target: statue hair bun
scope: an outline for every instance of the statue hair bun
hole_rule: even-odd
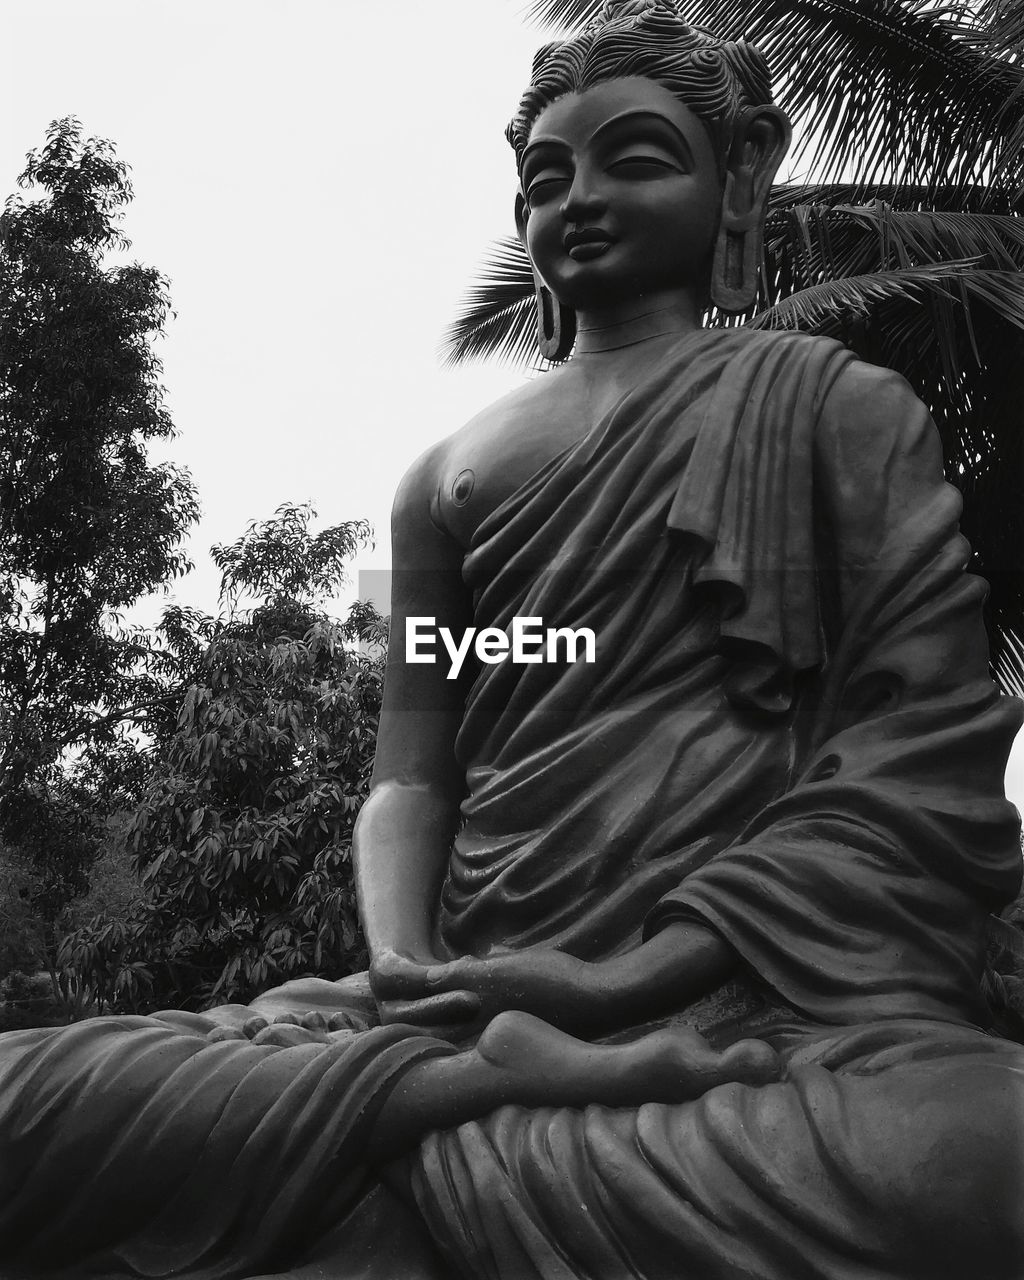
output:
[[[658,10],[665,11],[680,20],[682,16],[674,0],[605,0],[605,4],[596,19],[595,25],[600,25],[632,17],[639,17]]]

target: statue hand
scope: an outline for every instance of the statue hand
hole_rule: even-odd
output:
[[[457,991],[474,993],[480,1000],[480,1021],[487,1022],[502,1010],[517,1010],[534,1015],[569,1034],[586,1038],[633,1026],[685,1008],[692,1000],[715,989],[731,974],[737,961],[734,951],[718,934],[695,921],[670,924],[646,942],[617,956],[598,961],[584,961],[555,949],[535,948],[484,959],[466,957],[425,967],[425,990],[430,993]]]
[[[398,952],[386,951],[375,957],[370,968],[370,983],[382,1024],[406,1023],[448,1038],[464,1034],[480,1014],[480,998],[469,990],[453,989],[438,991],[428,988],[427,977],[430,965]]]
[[[564,1030],[586,1032],[598,1021],[602,996],[601,967],[553,949],[539,948],[483,959],[467,957],[425,967],[425,991],[438,994],[470,993],[477,998],[479,1022],[487,1022],[503,1010],[517,1010],[530,1013]]]
[[[530,1013],[575,1036],[589,1037],[636,1025],[678,1010],[723,983],[736,966],[736,953],[716,932],[697,922],[671,923],[637,948],[603,961],[584,961],[552,948],[536,948],[485,958],[463,957],[444,963],[392,952],[382,953],[371,968],[371,984],[384,1022],[406,1022],[454,1038],[477,1032],[498,1013],[510,1009]]]

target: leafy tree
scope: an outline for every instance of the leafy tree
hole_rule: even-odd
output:
[[[32,909],[31,898],[37,887],[36,878],[30,865],[6,847],[0,847],[0,978],[15,970],[36,970],[41,966],[44,947],[41,916]]]
[[[5,945],[0,957],[0,978],[13,967],[31,972],[43,967],[49,971],[56,987],[55,958],[70,902],[89,890],[89,868],[98,854],[102,838],[104,812],[95,794],[75,783],[74,779],[58,774],[46,782],[21,788],[19,810],[8,826],[15,838],[0,851],[0,920],[5,918]]]
[[[343,623],[324,612],[324,600],[338,590],[345,563],[370,534],[364,522],[350,522],[312,534],[309,506],[284,506],[272,520],[252,524],[236,544],[214,547],[226,613],[216,624],[208,620],[195,676],[181,703],[175,731],[159,750],[156,767],[126,834],[141,873],[143,901],[127,918],[99,920],[68,938],[62,956],[65,969],[87,982],[102,1002],[130,1008],[156,1005],[203,1007],[228,999],[243,1000],[302,972],[337,978],[366,962],[356,916],[350,864],[352,826],[366,793],[375,742],[383,674],[384,622],[368,604],[355,605]],[[247,595],[260,601],[250,610],[239,607]]]
[[[1019,406],[1024,402],[1024,79],[1024,4],[1019,0],[982,0],[948,5],[929,0],[694,0],[683,6],[689,20],[730,38],[742,36],[763,48],[778,79],[778,95],[803,139],[795,154],[808,179],[777,187],[767,227],[765,273],[756,307],[743,321],[756,327],[796,327],[841,338],[865,359],[896,368],[906,376],[934,415],[944,444],[948,478],[965,493],[964,530],[975,548],[976,568],[990,579],[994,670],[1005,689],[1024,695],[1024,504],[1019,497],[1024,458]],[[532,276],[517,239],[498,241],[449,333],[449,359],[496,355],[523,360],[533,351]],[[533,0],[534,17],[578,29],[602,10],[601,0]],[[710,324],[734,322],[712,314]]]
[[[104,819],[65,767],[69,752],[85,753],[84,770],[120,760],[120,781],[126,782],[136,750],[131,728],[166,713],[166,661],[141,630],[121,625],[122,611],[189,567],[180,543],[198,508],[188,473],[148,462],[147,443],[173,434],[151,341],[162,331],[169,305],[165,280],[151,267],[105,265],[109,252],[128,248],[119,223],[133,190],[110,142],[84,137],[79,123],[71,117],[52,123],[41,151],[30,153],[19,182],[36,197],[11,196],[0,219],[0,837],[29,875],[31,901],[51,928],[72,898],[83,890]]]
[[[126,838],[126,814],[117,812],[108,815],[97,791],[68,780],[64,790],[48,797],[46,833],[62,835],[55,818],[61,815],[73,838],[84,829],[91,853],[87,869],[79,866],[79,895],[61,895],[60,909],[49,913],[46,909],[48,898],[54,892],[47,872],[60,861],[61,846],[41,857],[39,847],[0,847],[0,1003],[6,989],[9,1007],[7,1020],[0,1012],[0,1031],[6,1026],[74,1019],[92,1003],[92,991],[77,975],[58,963],[61,944],[67,933],[101,913],[105,918],[123,918],[141,897]],[[12,991],[29,997],[27,1011],[21,998],[11,996]],[[43,991],[35,975],[41,975]]]

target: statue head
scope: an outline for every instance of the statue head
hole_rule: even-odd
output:
[[[549,120],[569,115],[560,105],[602,96],[621,109],[633,92],[638,108],[661,109],[690,139],[692,181],[685,191],[691,206],[693,184],[702,185],[714,225],[707,229],[708,246],[702,264],[690,262],[691,284],[722,311],[744,312],[754,300],[760,266],[764,220],[771,183],[790,140],[789,122],[772,103],[770,76],[762,53],[742,41],[725,41],[687,23],[681,13],[681,0],[609,0],[598,18],[578,35],[542,48],[535,57],[531,82],[506,133],[520,165],[521,189],[517,204],[517,224],[535,269],[541,351],[550,359],[563,359],[573,347],[574,319],[568,298],[558,296],[558,284],[543,279],[530,246],[530,179],[532,135],[539,121],[542,135]],[[694,236],[693,212],[680,209],[680,235]],[[666,235],[664,219],[651,227],[651,252],[666,251],[655,239]],[[565,219],[579,218],[578,210],[569,209],[569,174],[565,174]],[[553,183],[544,189],[549,204],[559,193]],[[616,170],[624,182],[629,167],[619,164]]]

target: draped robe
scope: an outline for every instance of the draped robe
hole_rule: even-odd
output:
[[[393,1173],[419,1218],[422,1275],[564,1280],[577,1276],[771,1280],[1024,1275],[1022,1196],[1024,1050],[988,1034],[980,987],[986,914],[1012,898],[1020,880],[1019,822],[1002,794],[1002,769],[1020,714],[987,677],[980,583],[966,574],[957,495],[942,482],[934,427],[903,381],[824,340],[736,331],[698,333],[682,341],[655,375],[519,488],[481,524],[463,567],[479,626],[510,627],[515,616],[596,633],[596,661],[482,665],[469,694],[457,745],[468,789],[438,909],[438,940],[454,954],[555,946],[596,961],[622,952],[677,919],[709,923],[741,957],[741,976],[722,999],[680,1014],[720,1045],[756,1033],[783,1053],[788,1073],[776,1086],[720,1086],[693,1103],[579,1110],[509,1108],[425,1140]],[[326,1045],[289,1049],[205,1040],[215,1014],[100,1020],[63,1031],[13,1033],[0,1042],[0,1255],[14,1275],[248,1277],[318,1257],[287,1276],[412,1275],[408,1258],[389,1273],[364,1245],[374,1220],[398,1228],[361,1155],[374,1114],[409,1064],[449,1050],[436,1041],[377,1027],[351,982],[335,988],[354,1028]],[[288,1002],[271,994],[253,1006],[273,1012]]]

